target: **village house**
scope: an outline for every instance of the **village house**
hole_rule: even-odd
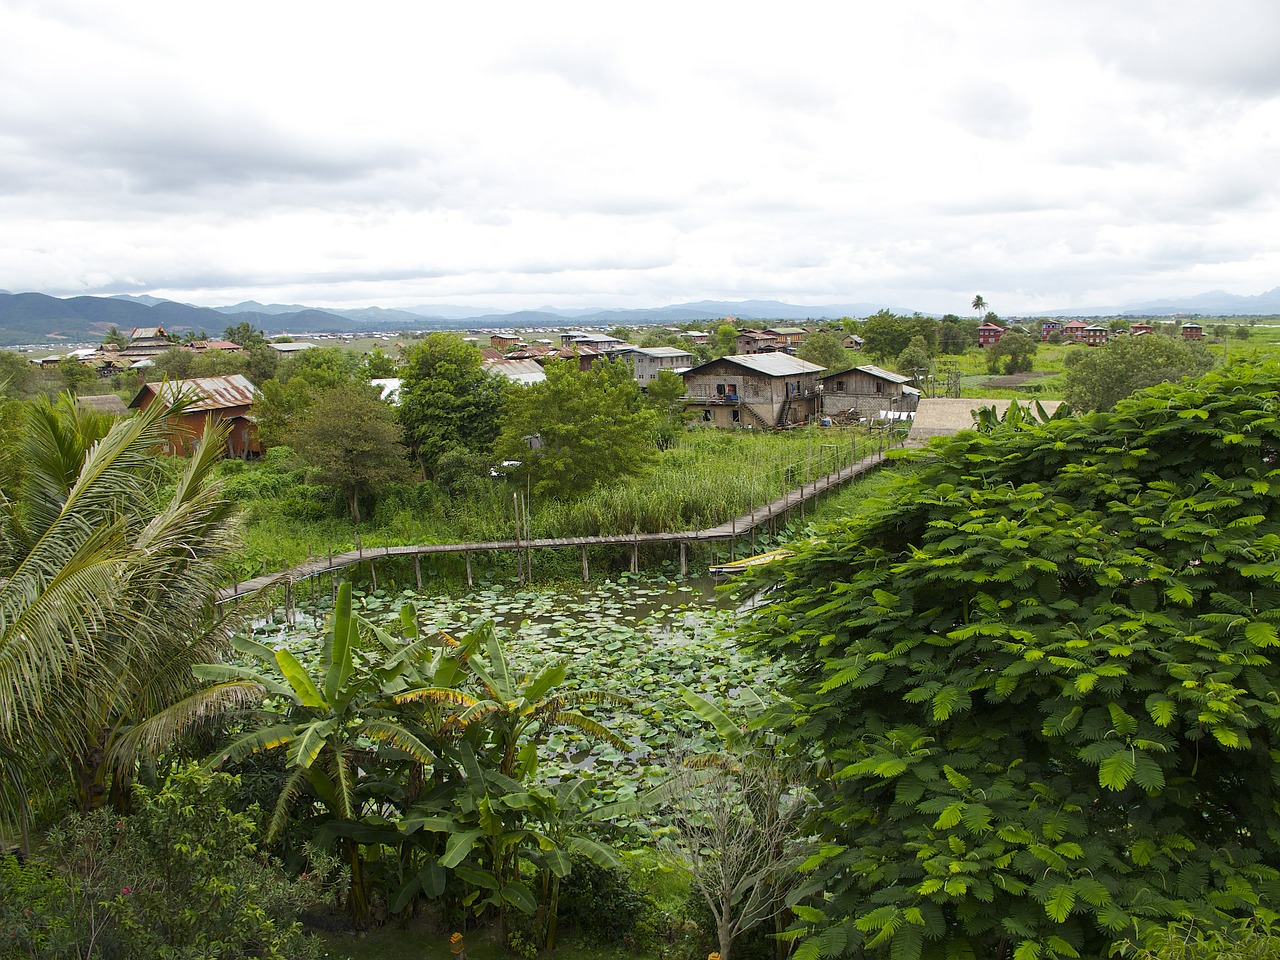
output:
[[[765,333],[775,338],[776,349],[781,349],[791,351],[796,347],[803,343],[807,333],[805,329],[795,327],[766,328]]]
[[[821,396],[820,411],[822,416],[833,417],[852,415],[857,418],[890,419],[896,414],[905,414],[915,410],[920,396],[920,391],[911,385],[911,378],[874,365],[864,365],[839,373],[828,374],[820,379]]]
[[[1203,329],[1200,324],[1193,322],[1183,322],[1181,329],[1181,338],[1189,340],[1199,340],[1203,338]]]
[[[136,366],[145,361],[150,361],[166,352],[174,346],[162,327],[153,327],[149,328],[133,328],[129,343],[111,356],[112,364],[115,368],[120,369]]]
[[[505,351],[515,347],[521,342],[521,338],[512,334],[504,334],[496,333],[491,335],[490,340],[490,344],[492,348],[500,351]]]
[[[1040,330],[1041,341],[1046,341],[1055,333],[1061,333],[1063,325],[1060,320],[1050,319],[1045,319],[1041,321]]]
[[[978,347],[983,348],[997,344],[1006,332],[1004,328],[988,321],[980,325],[977,330],[978,342]]]
[[[855,334],[848,334],[843,339],[842,343],[845,348],[860,351],[864,348],[864,339]]]
[[[1141,336],[1150,334],[1154,332],[1154,328],[1151,324],[1144,322],[1135,322],[1130,327],[1130,334],[1133,336]]]
[[[750,355],[776,351],[778,346],[776,337],[771,334],[757,330],[740,331],[736,340],[736,355]]]
[[[1098,346],[1106,344],[1110,338],[1110,332],[1109,328],[1098,324],[1093,324],[1085,327],[1081,332],[1080,341],[1086,345],[1091,346]]]
[[[254,385],[243,375],[235,375],[168,381],[144,384],[128,405],[133,409],[146,410],[154,403],[172,404],[180,398],[190,401],[180,414],[171,418],[167,425],[166,453],[188,456],[195,441],[204,434],[206,423],[230,424],[226,443],[228,456],[239,459],[246,459],[261,453],[256,424],[249,412],[257,394]]]
[[[673,347],[630,347],[610,352],[610,356],[627,363],[632,368],[634,378],[643,388],[663,370],[678,372],[689,368],[695,360],[694,355],[688,351]]]
[[[819,376],[825,368],[779,352],[752,355],[729,355],[707,362],[684,372],[686,409],[694,414],[694,423],[718,427],[771,428],[806,422],[818,414],[819,396]]]
[[[1072,319],[1063,325],[1062,332],[1065,339],[1071,340],[1077,342],[1084,342],[1085,336],[1084,332],[1088,325],[1081,320],[1077,319]]]

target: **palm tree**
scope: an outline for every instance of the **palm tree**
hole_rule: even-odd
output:
[[[983,296],[979,294],[974,297],[971,306],[977,315],[978,321],[981,324],[988,310],[988,305]]]
[[[0,493],[0,749],[5,787],[0,804],[21,806],[27,784],[59,782],[33,758],[46,758],[69,774],[81,810],[102,804],[109,790],[119,802],[126,800],[136,754],[119,752],[120,737],[138,720],[183,696],[194,686],[190,664],[213,658],[225,646],[239,614],[234,610],[218,613],[214,599],[240,543],[233,510],[210,475],[225,446],[221,432],[210,428],[175,480],[170,465],[156,456],[169,416],[184,407],[159,405],[122,422],[80,409],[68,395],[55,402],[38,401],[27,409],[22,488]]]

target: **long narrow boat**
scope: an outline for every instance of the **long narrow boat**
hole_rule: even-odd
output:
[[[709,572],[716,577],[728,577],[742,573],[755,566],[793,555],[793,551],[786,549],[780,549],[771,552],[735,560],[727,563],[714,565],[709,568]]]

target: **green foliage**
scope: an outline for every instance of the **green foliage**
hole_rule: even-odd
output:
[[[560,893],[560,918],[562,923],[576,933],[602,945],[621,944],[633,948],[647,939],[642,923],[654,910],[653,902],[633,885],[630,874],[624,869],[599,866],[587,858],[577,857],[572,860],[572,869],[562,882]]]
[[[70,818],[51,832],[38,860],[19,867],[11,861],[0,867],[0,949],[4,956],[170,958],[253,956],[271,960],[319,957],[318,943],[303,934],[297,917],[319,894],[314,883],[291,881],[274,864],[257,853],[254,815],[230,810],[238,781],[224,774],[207,775],[189,767],[176,773],[164,787],[154,792],[138,789],[137,812],[127,817],[105,811]]]
[[[1038,341],[1026,334],[1018,331],[1008,331],[1003,335],[998,343],[984,348],[988,372],[993,373],[1000,372],[1011,374],[1031,371],[1038,345]]]
[[[1247,915],[1280,895],[1280,858],[1271,839],[1280,831],[1280,783],[1273,774],[1280,743],[1280,663],[1275,656],[1280,619],[1280,368],[1238,365],[1196,381],[1159,386],[1118,404],[1115,412],[941,440],[873,509],[826,527],[765,573],[782,591],[753,621],[757,645],[789,661],[798,716],[784,730],[798,745],[812,745],[833,770],[822,786],[819,828],[830,845],[818,862],[828,885],[823,952],[888,951],[894,956],[1100,956],[1114,943],[1179,918]]]
[[[401,367],[402,384],[398,415],[404,434],[404,441],[420,464],[424,478],[433,479],[439,458],[449,450],[460,448],[486,454],[497,436],[504,387],[501,378],[489,375],[482,367],[480,350],[455,334],[433,333],[407,351]]]
[[[535,494],[553,497],[571,497],[587,492],[596,485],[635,475],[656,457],[657,414],[645,401],[626,363],[602,360],[581,371],[573,361],[556,361],[545,365],[546,380],[511,390],[507,401],[501,433],[495,446],[496,458],[521,464],[511,472],[522,485],[531,480]]]
[[[844,347],[842,335],[824,331],[816,331],[807,335],[796,351],[796,356],[800,359],[825,367],[828,373],[842,372],[853,366],[855,361],[851,353]]]
[[[1008,405],[1002,416],[995,405],[981,407],[971,411],[974,421],[974,428],[983,432],[991,432],[1001,427],[1024,428],[1051,421],[1064,419],[1072,414],[1070,406],[1062,402],[1050,415],[1038,400],[1032,405],[1022,406],[1016,399]]]
[[[1152,931],[1143,949],[1137,949],[1128,944],[1118,952],[1120,956],[1133,957],[1137,960],[1278,960],[1280,956],[1280,937],[1273,922],[1266,922],[1252,918],[1215,927],[1196,923],[1178,923]]]
[[[219,430],[209,431],[179,472],[154,452],[164,434],[165,409],[160,403],[124,421],[86,410],[65,395],[57,404],[42,402],[30,406],[23,436],[24,482],[16,498],[0,500],[0,761],[7,760],[3,788],[19,792],[0,799],[25,805],[20,788],[65,790],[85,810],[103,803],[109,790],[116,804],[126,804],[135,758],[123,740],[134,723],[184,695],[191,687],[190,665],[216,655],[239,622],[235,609],[216,610],[213,601],[239,545],[237,521],[211,476],[225,446]]]
[[[266,342],[264,333],[246,321],[242,321],[237,324],[227,326],[224,331],[223,339],[247,348],[258,344],[262,344]]]
[[[926,352],[931,355],[936,350],[939,325],[937,321],[917,313],[910,317],[896,315],[887,310],[883,310],[864,320],[859,332],[864,341],[864,351],[881,359],[890,360],[901,355],[915,337],[923,338]]]
[[[341,488],[354,523],[361,522],[361,501],[373,497],[383,484],[408,477],[405,451],[399,442],[400,432],[393,408],[379,397],[377,389],[366,384],[349,383],[326,389],[317,394],[305,412],[296,417],[284,436],[316,481]]]
[[[918,371],[921,377],[927,376],[932,366],[931,358],[925,338],[920,336],[915,336],[897,358],[895,362],[896,369],[914,377]]]
[[[0,349],[0,397],[23,397],[27,395],[34,378],[33,365],[20,354],[9,350]]]
[[[1142,388],[1204,373],[1214,365],[1213,357],[1201,346],[1163,336],[1121,337],[1097,348],[1077,349],[1068,355],[1064,397],[1077,411],[1111,410],[1123,398]]]

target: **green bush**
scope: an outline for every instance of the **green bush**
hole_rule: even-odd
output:
[[[289,880],[275,863],[257,853],[256,807],[243,814],[232,811],[238,779],[225,774],[206,774],[192,766],[174,775],[160,791],[137,788],[137,812],[125,818],[107,810],[70,818],[49,833],[41,853],[43,862],[0,870],[4,907],[0,912],[0,938],[13,956],[68,957],[108,956],[131,960],[257,957],[267,960],[306,960],[320,956],[318,942],[304,934],[296,917],[320,896],[317,879]],[[40,904],[40,917],[20,912],[10,904]]]

